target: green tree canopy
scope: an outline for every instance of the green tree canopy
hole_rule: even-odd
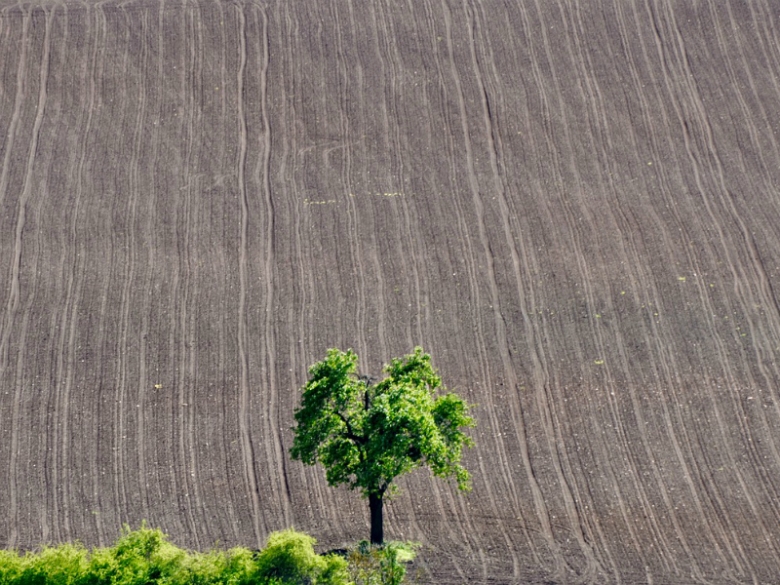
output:
[[[476,424],[469,414],[469,406],[456,394],[446,393],[440,378],[432,366],[430,356],[417,346],[413,353],[393,360],[384,367],[385,378],[374,384],[368,377],[357,375],[358,356],[351,350],[330,349],[325,359],[310,366],[308,383],[304,386],[301,406],[295,412],[295,438],[291,453],[293,458],[310,465],[320,462],[325,467],[327,480],[332,487],[345,484],[351,489],[358,489],[368,498],[371,511],[371,541],[380,545],[383,541],[382,509],[384,496],[396,487],[391,484],[395,478],[422,466],[428,466],[436,477],[456,479],[459,489],[470,490],[470,475],[460,463],[463,447],[472,447],[473,441],[463,430]]]

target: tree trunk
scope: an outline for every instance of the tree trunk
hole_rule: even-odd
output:
[[[372,494],[369,494],[369,501],[371,520],[371,544],[379,545],[383,545],[383,494],[376,495]]]

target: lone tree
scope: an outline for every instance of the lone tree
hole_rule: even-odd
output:
[[[357,374],[358,356],[351,350],[330,349],[325,359],[310,366],[308,383],[303,387],[302,405],[295,412],[295,436],[291,457],[309,465],[319,462],[325,467],[327,481],[333,487],[346,483],[350,489],[360,489],[369,502],[371,518],[371,544],[383,544],[383,499],[397,488],[392,483],[395,478],[422,466],[429,466],[436,477],[455,477],[460,490],[470,490],[469,473],[460,464],[462,449],[473,445],[473,440],[461,430],[476,425],[468,413],[470,407],[458,396],[452,393],[436,394],[438,390],[446,390],[432,365],[430,355],[417,346],[412,354],[394,359],[384,367],[385,377],[379,382]]]

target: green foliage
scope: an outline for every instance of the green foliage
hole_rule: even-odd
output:
[[[468,414],[469,406],[459,397],[451,392],[438,396],[436,392],[445,390],[441,380],[432,366],[430,356],[417,346],[412,354],[392,360],[384,369],[386,377],[374,385],[357,375],[357,355],[351,350],[330,349],[325,359],[310,366],[308,383],[304,386],[301,406],[295,413],[295,438],[291,453],[292,457],[310,465],[320,462],[325,467],[327,480],[331,486],[346,484],[350,489],[360,488],[366,497],[370,494],[382,496],[395,478],[418,467],[428,466],[437,477],[454,477],[460,489],[469,490],[469,473],[460,464],[463,448],[472,445],[472,440],[462,429],[476,425]]]
[[[389,542],[382,546],[373,546],[367,541],[362,541],[348,556],[349,578],[354,585],[401,585],[404,581],[406,573],[405,563],[411,562],[416,556],[417,543]]]
[[[6,550],[0,550],[0,585],[4,585],[11,582],[18,582],[18,578],[22,568],[22,561],[18,554],[14,551]]]
[[[16,555],[9,551],[4,551],[0,558],[0,584],[11,583],[22,585],[73,585],[83,583],[88,567],[86,549],[79,545],[65,544],[55,548],[45,547],[37,554],[28,553],[23,556]]]
[[[186,557],[186,553],[168,542],[166,536],[158,529],[149,529],[145,525],[133,532],[126,526],[122,536],[113,549],[113,555],[99,564],[99,573],[104,578],[108,577],[113,585],[145,585],[149,583],[173,583]]]
[[[41,551],[22,554],[12,551],[0,550],[0,585],[255,585],[348,585],[347,561],[339,557],[318,555],[313,551],[314,539],[304,534],[289,530],[272,534],[265,549],[256,554],[245,548],[234,548],[227,551],[214,550],[202,553],[184,551],[170,543],[162,531],[143,526],[137,530],[125,529],[116,544],[110,548],[97,548],[90,551],[80,545],[63,544],[56,547],[44,547]]]
[[[269,581],[274,580],[281,584],[311,584],[334,585],[346,582],[346,561],[336,556],[320,556],[315,553],[313,546],[316,541],[310,536],[291,530],[273,533],[269,538],[266,548],[260,553],[257,559],[258,575],[262,580]]]
[[[206,553],[197,553],[193,554],[188,565],[187,570],[189,581],[181,581],[191,583],[195,585],[249,585],[257,582],[256,577],[256,565],[254,555],[250,550],[240,547],[236,547],[225,552],[212,550]]]

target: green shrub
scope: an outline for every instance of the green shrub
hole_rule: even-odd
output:
[[[316,542],[311,536],[291,530],[272,533],[265,549],[259,553],[257,560],[258,577],[269,582],[274,581],[287,585],[347,585],[346,561],[336,556],[321,556],[316,554],[313,547]]]
[[[256,568],[252,552],[245,548],[237,547],[226,552],[214,550],[204,553],[193,553],[189,560],[186,571],[182,571],[180,579],[175,583],[185,585],[249,585],[255,582]]]
[[[88,567],[86,549],[80,545],[63,544],[55,548],[45,547],[38,553],[28,553],[21,555],[12,551],[1,551],[0,564],[0,584],[11,583],[22,585],[80,585]]]
[[[146,585],[150,583],[159,583],[171,570],[177,559],[181,557],[180,551],[165,541],[165,535],[159,530],[150,529],[144,526],[133,532],[126,526],[123,535],[113,548],[114,566],[115,570],[112,576],[112,585]]]
[[[404,563],[413,559],[415,545],[400,543],[389,543],[383,547],[373,547],[364,541],[345,559],[337,555],[317,555],[314,550],[315,539],[303,533],[287,530],[270,534],[266,548],[256,553],[241,547],[226,551],[214,550],[202,553],[185,551],[171,544],[163,532],[143,525],[135,531],[125,527],[120,538],[113,547],[88,550],[80,544],[64,544],[23,554],[13,551],[0,550],[0,585],[401,585],[406,571]]]
[[[366,540],[360,542],[356,548],[349,552],[347,559],[349,576],[354,585],[401,585],[404,581],[406,573],[405,563],[412,561],[415,557],[418,544],[409,542],[389,542],[381,546],[372,545]]]
[[[5,550],[0,550],[0,585],[5,585],[17,579],[21,571],[21,560],[19,556],[15,551]]]
[[[336,555],[325,555],[320,557],[324,563],[323,567],[317,580],[317,585],[349,585],[348,561]]]

